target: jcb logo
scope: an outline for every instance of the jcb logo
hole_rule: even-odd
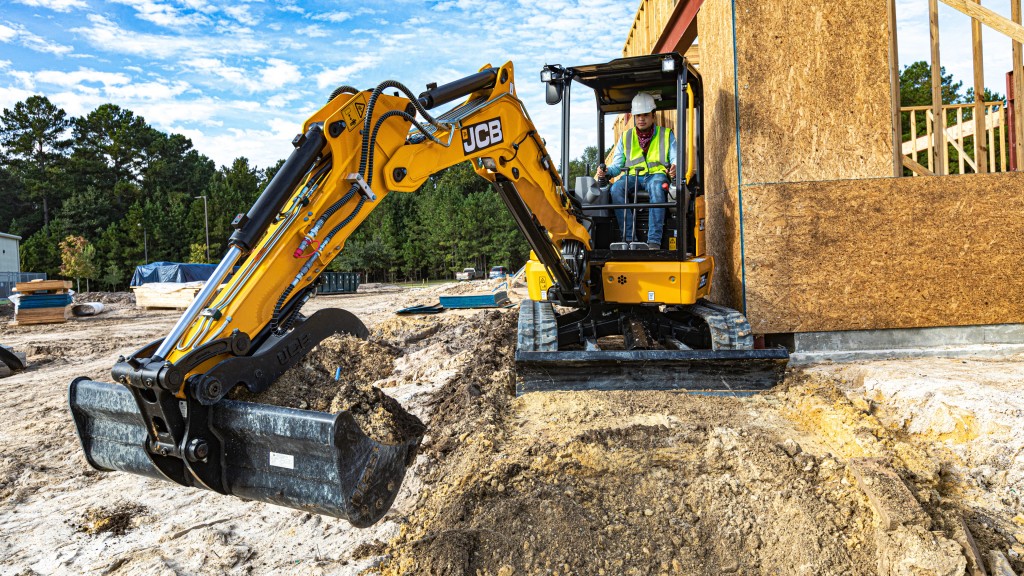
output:
[[[488,120],[462,128],[461,133],[463,144],[464,154],[468,155],[478,150],[498,144],[503,141],[503,134],[500,119],[497,118]]]

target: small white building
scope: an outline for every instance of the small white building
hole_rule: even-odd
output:
[[[20,254],[19,249],[21,237],[14,235],[4,233],[0,233],[0,273],[8,272],[11,273],[20,273]]]

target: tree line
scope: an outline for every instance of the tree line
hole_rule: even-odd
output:
[[[163,133],[147,124],[144,118],[116,105],[107,103],[81,117],[72,117],[45,97],[37,94],[15,104],[0,116],[0,231],[21,236],[21,269],[26,272],[45,272],[50,277],[78,278],[106,290],[125,289],[136,267],[146,261],[207,262],[204,199],[208,213],[210,253],[215,262],[224,251],[234,216],[248,209],[284,162],[261,168],[238,156],[229,166],[219,166],[195,149],[184,135]],[[346,244],[346,248],[330,269],[362,272],[366,281],[391,281],[451,278],[454,271],[470,266],[485,269],[496,264],[518,269],[528,257],[529,250],[498,195],[465,163],[432,176],[416,194],[389,194]],[[574,160],[574,172],[583,173],[582,160]],[[597,150],[587,150],[595,160]]]

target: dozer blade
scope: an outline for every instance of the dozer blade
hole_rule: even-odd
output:
[[[223,442],[222,482],[227,494],[345,519],[357,527],[367,527],[379,520],[393,503],[407,468],[413,459],[420,439],[415,437],[400,445],[384,445],[365,436],[349,412],[330,414],[225,399],[212,406],[211,429]],[[122,471],[170,481],[154,464],[146,449],[147,433],[143,418],[131,393],[125,386],[77,378],[69,386],[69,402],[83,449],[90,465],[99,471]]]
[[[748,393],[770,389],[782,380],[789,357],[785,348],[746,350],[684,350],[536,351],[516,351],[517,395],[535,391],[572,390],[683,390],[697,392]]]

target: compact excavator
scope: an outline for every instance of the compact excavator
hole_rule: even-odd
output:
[[[486,67],[467,77],[414,95],[404,84],[388,80],[368,91],[342,85],[331,94],[326,105],[310,117],[292,143],[294,150],[251,208],[235,218],[226,253],[213,274],[168,335],[120,359],[112,369],[113,384],[78,377],[69,386],[69,403],[85,456],[92,467],[102,471],[122,471],[346,519],[358,528],[372,525],[390,508],[419,444],[419,437],[392,446],[367,438],[349,412],[331,414],[233,400],[226,395],[236,387],[263,392],[326,336],[343,333],[365,338],[369,332],[357,317],[341,309],[322,309],[306,317],[300,312],[329,263],[342,251],[346,240],[389,193],[416,192],[431,174],[468,160],[478,175],[491,182],[533,250],[526,268],[529,298],[521,303],[516,360],[519,393],[556,389],[622,389],[759,390],[776,384],[789,356],[784,349],[755,349],[749,325],[739,312],[708,302],[715,265],[705,246],[702,85],[696,70],[677,54],[660,54],[576,67],[546,65],[541,73],[548,104],[562,104],[562,156],[560,173],[515,91],[512,63]],[[676,174],[667,202],[655,205],[634,194],[628,204],[611,205],[607,187],[586,176],[570,187],[562,184],[569,165],[570,88],[575,84],[591,89],[597,102],[598,150],[604,150],[605,117],[629,111],[629,102],[639,90],[653,95],[660,110],[675,110]],[[666,208],[666,241],[659,249],[623,241],[612,210],[642,210]],[[457,101],[454,107],[435,117],[430,110]]]

